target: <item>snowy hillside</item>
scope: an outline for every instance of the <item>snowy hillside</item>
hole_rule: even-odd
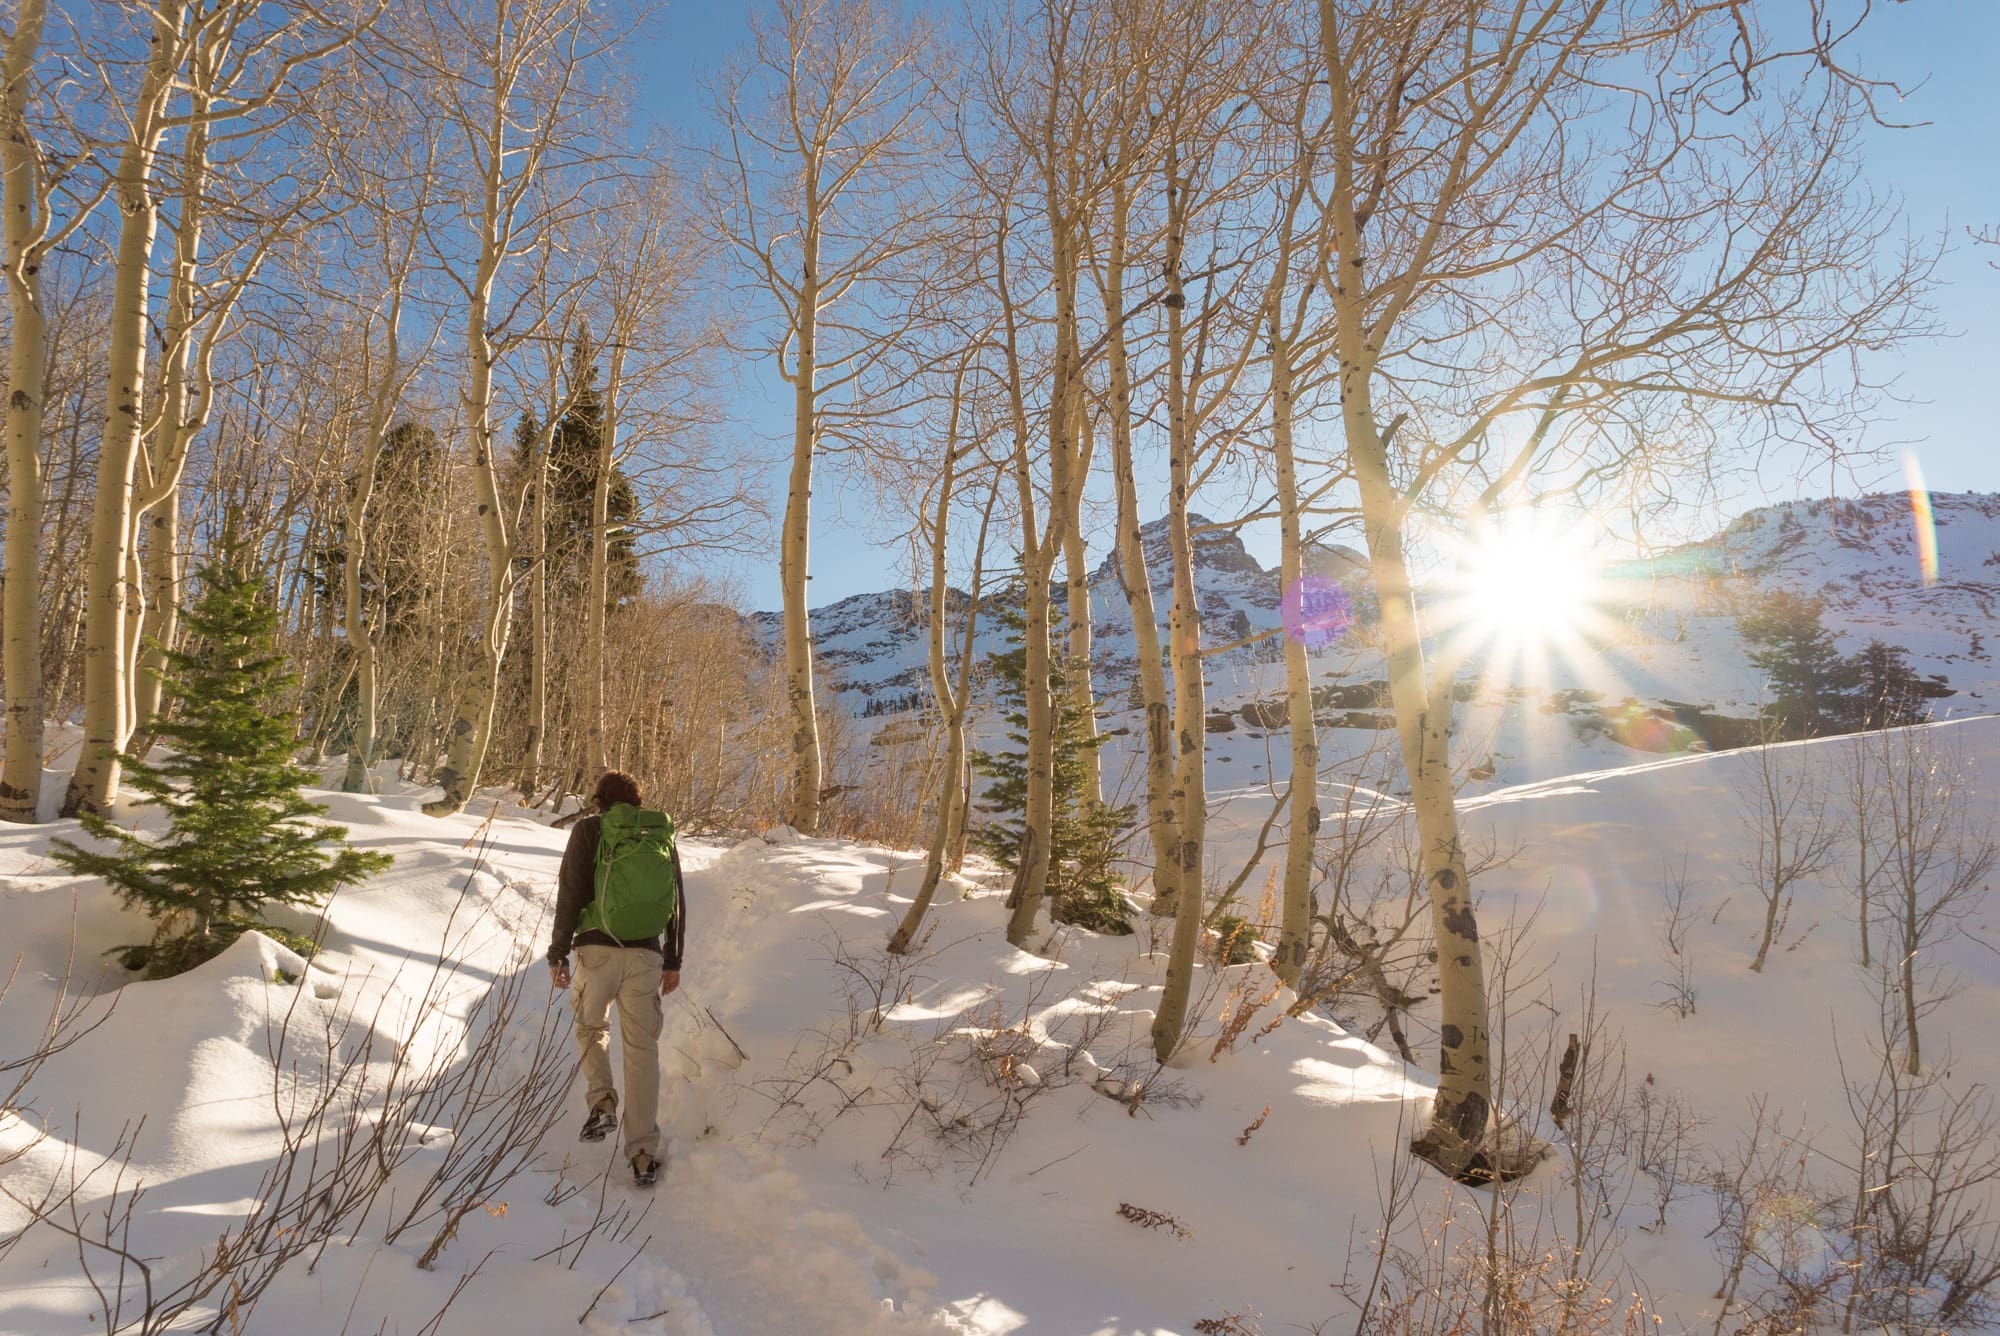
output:
[[[1822,597],[1841,651],[1851,653],[1872,637],[1904,647],[1917,674],[1942,680],[1951,694],[1931,703],[1934,719],[1985,713],[2000,694],[2000,675],[1987,644],[2000,641],[2000,495],[1934,494],[1938,577],[1926,584],[1909,496],[1897,493],[1840,501],[1799,501],[1747,512],[1718,536],[1647,561],[1613,564],[1594,581],[1595,629],[1589,641],[1539,663],[1473,661],[1465,668],[1459,754],[1475,770],[1474,783],[1501,786],[1636,761],[1650,752],[1737,745],[1762,701],[1762,686],[1735,626],[1735,613],[1776,589]],[[913,708],[927,700],[924,595],[907,591],[858,596],[814,611],[815,646],[842,700],[855,715]],[[1210,751],[1228,782],[1258,784],[1271,774],[1263,755],[1285,753],[1277,642],[1266,641],[1210,658]],[[1353,757],[1384,748],[1375,727],[1387,722],[1383,666],[1364,625],[1314,657],[1328,755]],[[1206,643],[1220,646],[1278,626],[1279,581],[1226,532],[1209,532],[1197,544],[1197,574]],[[1093,666],[1111,733],[1128,730],[1135,659],[1126,603],[1109,559],[1092,572]],[[1361,559],[1348,548],[1315,550],[1307,568],[1356,592],[1364,586]],[[1158,615],[1164,632],[1171,578],[1161,520],[1145,528]],[[982,623],[982,651],[1005,648],[1005,634],[990,618]],[[760,633],[775,642],[776,614],[758,614]],[[1395,786],[1395,764],[1387,758],[1374,779]],[[1114,768],[1130,759],[1114,744]]]
[[[61,825],[0,830],[8,951],[22,962],[0,1010],[0,1057],[28,1052],[58,999],[74,933],[73,999],[97,1025],[36,1074],[32,1121],[0,1126],[0,1157],[47,1133],[4,1173],[0,1240],[53,1185],[76,1196],[0,1258],[0,1333],[99,1331],[117,1270],[104,1238],[149,1261],[158,1295],[197,1275],[203,1251],[255,1211],[306,1239],[314,1218],[282,1215],[306,1183],[272,1175],[287,1146],[318,1147],[313,1184],[349,1207],[328,1239],[290,1261],[240,1330],[310,1336],[340,1332],[841,1333],[915,1331],[1147,1333],[1355,1331],[1360,1305],[1404,1315],[1454,1267],[1471,1276],[1488,1245],[1481,1214],[1504,1206],[1498,1244],[1526,1292],[1559,1280],[1548,1259],[1577,1255],[1604,1329],[1617,1331],[1636,1291],[1667,1333],[1710,1331],[1735,1262],[1734,1331],[1802,1285],[1837,1285],[1853,1247],[1840,1228],[1858,1157],[1846,1086],[1868,1081],[1876,998],[1855,960],[1854,843],[1798,885],[1766,970],[1747,969],[1762,919],[1742,798],[1762,756],[1789,774],[1838,775],[1862,738],[1673,758],[1499,791],[1469,806],[1466,831],[1478,857],[1504,856],[1478,879],[1510,1106],[1553,1150],[1536,1174],[1497,1197],[1417,1173],[1398,1148],[1422,1118],[1430,1078],[1362,1037],[1368,1011],[1348,999],[1288,1020],[1264,966],[1201,966],[1196,1030],[1182,1060],[1158,1073],[1142,1056],[1163,960],[1149,934],[1107,939],[1065,929],[1036,957],[1005,944],[1000,890],[969,880],[939,901],[921,949],[904,961],[879,949],[922,871],[917,855],[787,836],[685,846],[691,921],[685,988],[667,1005],[665,1122],[671,1163],[655,1194],[628,1188],[609,1146],[578,1146],[564,998],[550,994],[540,957],[562,834],[497,805],[489,821],[421,817],[415,796],[322,796],[363,846],[395,853],[397,866],[329,907],[324,952],[310,965],[255,935],[196,972],[155,984],[104,972],[102,952],[145,931],[100,884],[64,875],[44,854]],[[1983,892],[1923,961],[1944,987],[1925,1019],[1928,1067],[1950,1092],[2000,1082],[2000,1062],[1983,1033],[2000,1004],[2000,920]],[[2000,785],[2000,721],[1977,719],[1899,734],[1967,765],[1970,816],[1990,826]],[[1564,1035],[1586,1032],[1591,1116],[1561,1134],[1544,1111]],[[1689,888],[1689,1011],[1666,1007],[1662,888],[1678,872]],[[364,1101],[307,1117],[330,1071],[406,1098],[383,1119]],[[1387,837],[1357,856],[1357,884],[1394,885],[1399,857],[1392,801]],[[1741,1163],[1758,1098],[1768,1098],[1761,1146],[1733,1197],[1706,1186]],[[1221,803],[1219,864],[1240,860],[1248,795]],[[330,1153],[378,1144],[394,1171],[377,1195],[357,1196],[375,1156]],[[1433,1050],[1419,970],[1410,1034],[1420,1065]],[[127,1270],[122,1321],[143,1308],[137,1271]],[[1976,1184],[1955,1205],[1989,1211],[1991,1184]],[[124,1234],[118,1193],[145,1185]],[[229,1303],[222,1286],[188,1320]]]

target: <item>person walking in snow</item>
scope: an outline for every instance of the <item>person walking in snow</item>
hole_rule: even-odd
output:
[[[684,893],[672,821],[663,812],[645,810],[638,780],[622,771],[608,771],[598,780],[592,800],[597,813],[580,818],[572,829],[560,868],[558,897],[547,958],[553,988],[571,989],[577,1042],[586,1084],[587,1117],[579,1139],[599,1142],[618,1124],[619,1099],[609,1055],[609,1011],[617,1007],[624,1082],[623,1145],[638,1187],[652,1187],[661,1162],[657,1115],[661,1076],[658,1047],[663,1020],[661,999],[679,988],[686,920]],[[574,975],[568,959],[574,946],[577,962]]]

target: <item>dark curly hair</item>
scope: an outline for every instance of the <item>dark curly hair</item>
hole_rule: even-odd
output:
[[[599,778],[594,791],[593,802],[599,811],[606,811],[612,806],[623,803],[637,807],[643,805],[641,788],[637,779],[631,774],[616,770],[608,770]]]

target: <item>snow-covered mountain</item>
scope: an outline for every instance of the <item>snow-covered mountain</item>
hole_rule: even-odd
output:
[[[859,715],[903,707],[928,691],[925,632],[928,621],[927,587],[852,596],[812,612],[816,661],[853,713]],[[1197,583],[1206,645],[1227,645],[1280,625],[1279,572],[1262,568],[1236,534],[1193,515]],[[1136,644],[1115,556],[1108,554],[1090,574],[1094,671],[1102,694],[1115,700],[1129,691],[1136,672]],[[1141,528],[1162,640],[1172,593],[1167,523],[1163,518]],[[1347,547],[1315,547],[1308,552],[1307,571],[1357,588],[1366,568],[1360,555]],[[1018,590],[986,596],[977,634],[981,655],[1005,650],[1012,642],[999,614],[1020,608]],[[1220,680],[1231,670],[1279,660],[1276,640],[1267,640],[1222,652],[1212,658],[1211,677]],[[750,619],[767,644],[775,645],[780,634],[781,614],[761,611]],[[954,618],[961,617],[970,598],[954,587],[947,601]],[[1067,606],[1061,585],[1055,587],[1057,609]]]
[[[1894,492],[1853,499],[1798,501],[1752,510],[1709,539],[1604,570],[1597,582],[1595,624],[1586,640],[1528,663],[1476,656],[1467,664],[1460,690],[1463,751],[1479,780],[1515,784],[1638,759],[1645,753],[1729,747],[1743,742],[1764,692],[1735,624],[1737,613],[1777,589],[1823,598],[1826,623],[1847,653],[1875,637],[1907,649],[1913,669],[1939,683],[1935,718],[1990,713],[2000,681],[1987,641],[2000,642],[2000,495],[1969,493],[1931,496],[1938,558],[1934,579],[1926,580],[1911,498]],[[817,654],[840,699],[855,716],[892,714],[924,703],[926,594],[907,590],[855,596],[813,612]],[[1251,783],[1266,772],[1262,754],[1284,752],[1279,640],[1267,639],[1214,654],[1208,662],[1211,746],[1228,773],[1228,747],[1258,754],[1238,778]],[[1280,574],[1259,564],[1232,532],[1211,528],[1197,538],[1197,583],[1207,645],[1229,645],[1280,625]],[[1376,733],[1387,722],[1383,664],[1364,613],[1346,637],[1314,655],[1322,723],[1335,754],[1381,750]],[[1113,559],[1092,571],[1093,668],[1113,734],[1127,730],[1136,660],[1129,615]],[[1307,569],[1354,592],[1357,607],[1366,608],[1364,561],[1351,548],[1333,547],[1310,552]],[[1162,632],[1171,595],[1164,520],[1143,529]],[[1005,648],[1008,634],[988,609],[979,634],[982,653]],[[761,612],[753,619],[769,643],[777,641],[778,615]]]

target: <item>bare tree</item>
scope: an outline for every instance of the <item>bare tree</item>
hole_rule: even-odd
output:
[[[289,100],[250,137],[216,136],[217,109],[237,93],[241,44],[256,37],[251,11],[239,7],[196,29],[184,66],[189,115],[167,185],[171,204],[162,214],[172,237],[171,261],[164,287],[157,386],[141,432],[128,543],[125,667],[132,730],[146,730],[160,711],[162,655],[176,642],[181,596],[181,484],[196,440],[209,424],[217,397],[217,350],[238,332],[237,310],[276,251],[297,241],[329,185],[332,165],[324,151],[333,136],[315,134],[296,100]],[[151,747],[149,738],[136,734],[130,748],[141,756]],[[292,131],[283,144],[274,142],[280,130]]]
[[[107,361],[108,396],[98,457],[86,594],[82,750],[63,805],[64,814],[106,810],[117,794],[119,755],[137,723],[130,672],[137,626],[134,582],[135,482],[146,423],[146,340],[151,312],[152,258],[161,215],[156,180],[162,141],[170,132],[210,137],[225,123],[244,136],[267,127],[267,113],[283,114],[282,97],[295,80],[356,39],[382,11],[364,6],[347,13],[317,10],[280,13],[251,0],[163,0],[137,10],[147,49],[135,91],[120,110],[111,191],[121,215],[113,272],[112,316]],[[107,61],[98,66],[109,100],[118,101],[111,82],[118,63]],[[201,50],[211,53],[212,66],[197,78],[189,63]],[[198,84],[183,110],[176,110],[176,94]]]
[[[354,286],[361,319],[359,374],[366,387],[367,416],[360,426],[361,450],[347,503],[342,571],[342,628],[355,663],[356,719],[342,788],[349,793],[373,792],[373,767],[380,741],[380,672],[384,627],[364,612],[370,509],[378,482],[383,448],[398,415],[406,411],[405,393],[424,367],[442,329],[436,325],[426,346],[406,352],[403,325],[421,261],[421,244],[435,189],[435,143],[400,114],[408,105],[395,97],[376,97],[366,102],[366,129],[344,164],[352,192],[342,215],[349,227],[354,270],[366,280]]]
[[[951,512],[960,486],[959,473],[962,464],[978,465],[972,456],[985,453],[988,430],[974,422],[978,409],[969,399],[968,384],[978,346],[966,349],[954,370],[946,408],[945,448],[932,513],[921,536],[930,557],[927,662],[933,694],[947,734],[933,834],[927,851],[923,882],[889,941],[887,951],[901,955],[909,951],[943,875],[954,830],[963,822],[971,797],[963,782],[967,756],[966,719],[969,712],[987,541],[1003,475],[995,469],[975,539],[969,595],[960,620],[955,681],[948,642],[951,601],[947,562]]]
[[[1336,340],[1341,432],[1356,482],[1404,764],[1420,826],[1442,984],[1441,1083],[1432,1126],[1416,1148],[1452,1173],[1469,1167],[1492,1116],[1484,978],[1476,918],[1460,840],[1449,751],[1453,680],[1425,658],[1409,549],[1417,514],[1493,510],[1532,494],[1647,501],[1647,480],[1693,473],[1738,442],[1824,442],[1866,413],[1867,395],[1853,391],[1850,354],[1912,330],[1910,298],[1925,282],[1927,256],[1882,253],[1896,222],[1893,207],[1847,187],[1870,104],[1833,61],[1794,57],[1806,76],[1781,82],[1780,52],[1741,7],[1691,7],[1647,15],[1581,0],[1541,0],[1505,9],[1318,0],[1318,45],[1332,124],[1321,177],[1333,238],[1321,265]]]
[[[1105,386],[1102,419],[1110,436],[1115,508],[1115,569],[1125,598],[1134,637],[1139,702],[1145,717],[1146,821],[1152,849],[1155,903],[1172,905],[1178,893],[1178,819],[1173,796],[1175,742],[1151,574],[1141,532],[1134,436],[1141,423],[1132,364],[1135,305],[1127,297],[1128,273],[1140,253],[1150,258],[1152,237],[1134,238],[1136,199],[1155,172],[1159,148],[1150,112],[1154,65],[1161,48],[1148,8],[1134,6],[1114,33],[1113,57],[1100,75],[1106,93],[1099,105],[1107,179],[1102,208],[1088,238],[1104,316]]]
[[[89,218],[96,199],[69,202],[66,218],[58,219],[55,204],[69,174],[48,155],[29,117],[35,105],[35,72],[47,16],[46,0],[21,0],[11,29],[0,34],[0,238],[4,242],[10,321],[8,396],[4,411],[8,497],[4,565],[0,567],[5,603],[0,609],[0,677],[6,696],[4,762],[0,762],[0,821],[35,822],[41,786],[44,723],[41,542],[44,519],[44,483],[40,456],[50,375],[44,267],[50,254]]]
[[[1345,476],[1340,470],[1312,481],[1301,480],[1297,423],[1323,379],[1323,365],[1332,352],[1319,277],[1320,253],[1328,243],[1326,214],[1318,208],[1316,185],[1330,113],[1316,97],[1317,80],[1309,62],[1295,62],[1282,78],[1266,82],[1263,133],[1270,152],[1289,168],[1276,173],[1268,191],[1274,219],[1262,317],[1268,332],[1271,419],[1270,444],[1280,529],[1280,581],[1283,599],[1306,602],[1306,518],[1313,504]],[[1322,817],[1317,784],[1302,784],[1298,778],[1319,773],[1319,745],[1311,691],[1310,636],[1286,634],[1283,649],[1292,774],[1279,932],[1271,967],[1294,986],[1309,954],[1312,866]]]
[[[787,697],[792,716],[795,771],[790,824],[806,834],[818,833],[824,774],[806,602],[812,477],[817,458],[828,439],[848,439],[875,414],[858,393],[863,381],[887,366],[907,326],[905,320],[877,308],[870,289],[919,248],[927,213],[912,204],[928,111],[927,30],[868,0],[774,0],[771,22],[753,19],[749,69],[733,71],[714,99],[729,142],[720,155],[728,192],[718,223],[770,305],[774,337],[762,345],[793,392],[792,443],[780,553]]]
[[[633,459],[648,437],[678,451],[676,510],[666,517],[669,529],[694,523],[707,505],[736,510],[736,498],[697,494],[689,473],[709,465],[685,435],[707,424],[700,400],[703,370],[719,333],[696,295],[699,284],[708,277],[713,248],[691,208],[686,186],[669,163],[662,162],[635,178],[621,181],[601,208],[592,212],[588,244],[599,268],[584,300],[597,310],[608,356],[603,415],[592,493],[591,544],[583,674],[584,770],[595,774],[609,764],[604,695],[607,614],[610,605],[609,556],[613,530],[610,505],[614,474]],[[637,430],[621,447],[619,435],[629,416]],[[649,397],[659,406],[649,415],[637,411]]]
[[[1976,814],[1972,768],[1964,756],[1932,728],[1904,728],[1864,736],[1858,744],[1876,749],[1884,897],[1880,905],[1885,939],[1884,965],[1892,972],[1900,1003],[1905,1069],[1914,1077],[1923,1071],[1919,1026],[1921,1019],[1942,1005],[1956,990],[1956,981],[1929,959],[1956,924],[1978,911],[1995,865],[1997,849],[1991,822]]]
[[[1021,573],[1026,792],[1021,846],[1010,896],[1009,941],[1026,949],[1046,892],[1054,812],[1054,721],[1051,583],[1081,509],[1088,353],[1082,342],[1080,300],[1086,225],[1107,185],[1097,138],[1106,128],[1096,113],[1094,83],[1112,65],[1111,15],[1044,0],[1017,27],[994,27],[979,32],[981,58],[972,95],[990,123],[984,140],[963,149],[993,222],[990,280],[1000,311],[1001,372],[1013,439],[1011,460]]]
[[[1763,742],[1747,752],[1745,769],[1734,785],[1743,826],[1751,846],[1741,865],[1765,908],[1759,943],[1750,967],[1753,972],[1762,972],[1772,945],[1785,920],[1797,882],[1816,876],[1832,865],[1840,850],[1839,827],[1832,817],[1824,784],[1793,747],[1779,743],[1776,726],[1766,725]]]
[[[1235,89],[1242,87],[1245,54],[1258,46],[1255,28],[1229,20],[1249,12],[1222,5],[1215,14],[1183,7],[1168,30],[1167,66],[1177,73],[1157,90],[1165,146],[1160,165],[1165,229],[1162,275],[1168,459],[1168,544],[1174,576],[1169,626],[1174,698],[1177,901],[1166,976],[1152,1028],[1155,1056],[1165,1063],[1182,1037],[1205,906],[1206,704],[1201,613],[1195,581],[1193,494],[1226,457],[1215,443],[1233,436],[1223,411],[1240,407],[1237,390],[1258,347],[1254,319],[1242,321],[1242,271],[1231,281],[1221,260],[1231,198],[1241,190],[1241,172],[1229,132]],[[1190,285],[1185,256],[1196,228],[1211,237],[1210,253],[1198,285]]]
[[[597,159],[591,116],[601,109],[591,74],[616,39],[585,0],[504,0],[491,7],[479,0],[413,10],[403,49],[453,147],[443,174],[456,174],[468,200],[461,234],[433,236],[443,270],[463,301],[463,379],[460,394],[486,568],[485,624],[480,641],[480,669],[466,682],[450,726],[446,759],[435,778],[443,793],[423,806],[431,816],[461,812],[478,781],[491,738],[513,604],[515,536],[501,491],[494,438],[495,372],[498,361],[523,344],[545,336],[548,304],[529,300],[537,278],[519,274],[521,259],[541,253],[543,233],[582,206],[587,168]]]

